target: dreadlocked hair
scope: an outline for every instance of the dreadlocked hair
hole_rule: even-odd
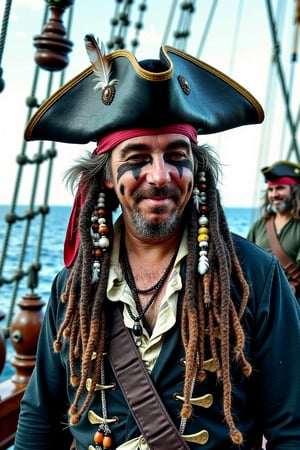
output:
[[[208,343],[210,356],[213,360],[217,378],[223,387],[223,404],[224,416],[229,429],[232,442],[240,445],[244,439],[235,425],[231,410],[231,385],[230,370],[232,360],[236,360],[245,376],[251,375],[251,367],[244,355],[245,337],[241,322],[249,294],[249,289],[236,255],[232,239],[221,204],[217,187],[219,167],[217,159],[209,147],[192,144],[195,167],[195,184],[197,184],[200,172],[205,172],[206,180],[207,211],[210,233],[208,256],[210,268],[202,277],[197,271],[198,261],[198,250],[197,241],[198,219],[197,212],[191,199],[187,205],[188,235],[188,247],[184,299],[182,309],[181,331],[185,354],[184,400],[181,412],[181,418],[188,418],[192,415],[191,394],[194,381],[202,382],[206,379],[205,361]],[[112,244],[113,237],[113,223],[112,212],[118,207],[118,200],[113,190],[106,189],[103,183],[104,179],[111,179],[110,151],[101,155],[83,158],[67,172],[67,180],[73,188],[80,177],[80,187],[85,190],[86,198],[80,216],[80,244],[78,253],[70,273],[62,298],[67,306],[64,320],[59,329],[54,345],[56,351],[61,350],[63,337],[69,339],[70,382],[77,388],[74,400],[69,410],[71,425],[77,424],[88,407],[99,379],[103,357],[105,340],[105,301],[110,259],[110,251],[105,252],[102,260],[99,281],[92,284],[92,241],[90,233],[90,221],[100,190],[106,193],[106,219],[110,232],[109,239]],[[233,276],[242,296],[239,304],[235,304],[231,297],[231,286],[230,281]],[[88,378],[91,377],[88,393],[84,396]]]
[[[219,167],[211,149],[207,146],[200,146],[192,145],[195,162],[195,179],[197,184],[200,172],[205,172],[206,182],[206,197],[207,211],[210,233],[208,257],[210,268],[202,277],[197,272],[198,249],[196,244],[197,240],[198,219],[196,209],[189,205],[188,224],[188,250],[186,270],[185,292],[183,304],[182,319],[182,338],[185,351],[184,403],[181,412],[181,417],[186,419],[192,415],[192,407],[190,399],[194,380],[202,383],[206,379],[205,364],[205,343],[208,338],[210,353],[213,360],[217,378],[223,387],[223,404],[224,416],[229,429],[232,442],[239,445],[243,442],[242,433],[236,428],[231,411],[231,361],[236,360],[240,366],[243,374],[249,376],[252,370],[244,355],[245,336],[241,322],[249,294],[249,288],[236,255],[232,239],[221,203],[219,193],[216,186]],[[233,276],[240,288],[241,300],[239,304],[235,304],[231,297],[231,280]]]
[[[105,309],[106,289],[109,270],[110,255],[108,251],[103,253],[98,283],[92,283],[92,264],[93,244],[90,231],[91,219],[97,200],[100,191],[105,192],[107,204],[111,206],[106,212],[106,222],[109,230],[113,229],[113,221],[112,214],[119,204],[114,191],[106,189],[103,181],[111,176],[110,167],[110,153],[99,156],[88,156],[78,160],[77,165],[66,172],[66,179],[73,191],[76,184],[87,195],[79,217],[80,244],[77,256],[72,268],[63,293],[61,299],[67,306],[65,317],[58,331],[56,339],[53,345],[55,351],[60,351],[63,337],[69,339],[70,383],[77,388],[75,398],[69,409],[70,423],[75,426],[79,421],[87,408],[95,391],[96,385],[99,379],[105,344]],[[85,397],[87,382],[89,377],[91,377],[88,393]],[[114,234],[110,231],[109,238],[112,246]],[[80,185],[77,181],[80,176]]]

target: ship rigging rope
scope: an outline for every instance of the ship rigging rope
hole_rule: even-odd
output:
[[[173,46],[181,50],[185,51],[187,46],[187,41],[190,36],[192,27],[192,22],[193,14],[195,13],[197,0],[188,1],[182,2],[180,14],[178,24],[178,29],[174,31],[174,39]]]
[[[178,0],[173,0],[170,10],[164,33],[162,40],[162,45],[167,43],[169,38],[172,22],[175,15],[174,16],[174,12],[177,8]]]
[[[5,216],[6,226],[0,258],[0,287],[8,284],[11,285],[9,305],[4,332],[7,337],[13,316],[16,301],[22,280],[27,279],[27,286],[33,294],[39,285],[38,274],[41,269],[41,260],[42,245],[45,229],[46,217],[49,212],[49,195],[52,177],[54,159],[57,155],[56,143],[52,142],[49,148],[45,150],[45,141],[37,142],[37,151],[31,159],[28,155],[28,149],[35,144],[22,141],[21,150],[17,158],[18,166],[12,199],[9,211]],[[64,82],[65,71],[61,70],[57,75],[50,70],[47,83],[42,76],[46,73],[36,64],[34,71],[31,92],[26,101],[28,108],[26,124],[30,118],[34,109],[41,103],[36,97],[44,90],[43,98],[47,98],[53,93],[55,77],[58,77],[58,85],[61,86]],[[131,1],[125,0],[123,6],[123,12],[119,0],[116,11],[119,20],[112,20],[112,28],[115,32],[111,34],[112,42],[120,48],[124,47],[130,21]],[[30,197],[26,211],[21,215],[18,203],[24,173],[28,166],[33,167],[32,184]],[[18,247],[18,254],[13,258],[17,266],[11,270],[12,276],[4,276],[4,270],[8,255],[12,252],[15,254],[15,249],[11,239],[16,233],[21,238]],[[146,9],[146,0],[142,0],[138,6],[139,13],[137,22],[135,24],[136,32],[131,45],[135,48],[138,44],[138,35],[143,25],[142,18]],[[66,34],[69,38],[72,23],[73,7],[69,8],[68,23],[66,27]],[[49,5],[46,6],[41,28],[43,33],[49,17]],[[43,196],[42,206],[36,206],[37,198],[37,193]],[[34,235],[34,248],[28,252],[29,242]],[[118,36],[115,27],[119,23]],[[23,226],[22,230],[17,232],[15,230]],[[40,221],[33,226],[33,221]],[[28,263],[29,258],[34,260]],[[6,19],[9,12],[6,11]],[[42,175],[42,166],[44,171]]]
[[[276,110],[276,102],[278,99],[274,93],[276,93],[276,63],[277,53],[279,49],[279,44],[278,39],[282,36],[284,20],[286,13],[286,2],[278,2],[276,14],[276,28],[277,32],[276,37],[276,41],[274,41],[275,36],[273,33],[273,52],[270,58],[269,72],[268,74],[266,86],[265,101],[264,103],[266,111],[272,111]],[[256,177],[256,186],[262,185],[260,169],[264,164],[265,162],[270,160],[269,155],[272,159],[272,149],[269,143],[270,137],[273,133],[274,123],[274,118],[272,114],[267,114],[262,132],[260,143],[260,150],[258,154]],[[273,10],[266,4],[266,12],[269,23],[273,20]],[[255,198],[253,204],[257,203]]]
[[[293,92],[295,76],[296,65],[297,59],[297,52],[298,36],[299,18],[299,14],[298,10],[299,6],[299,0],[297,0],[295,15],[294,35],[293,39],[291,56],[290,65],[290,69],[288,86],[287,90],[288,94],[288,99],[289,105],[293,96]],[[283,159],[284,148],[286,129],[287,129],[285,121],[282,128],[281,145],[280,144],[281,152],[280,159]],[[297,120],[294,124],[295,134],[297,129]],[[294,147],[293,142],[293,138],[291,144],[291,149]]]
[[[45,228],[46,218],[49,212],[48,202],[51,183],[54,159],[57,155],[56,144],[51,142],[50,147],[45,150],[45,142],[39,142],[36,153],[31,157],[27,156],[30,143],[22,141],[21,150],[17,158],[18,165],[15,182],[13,196],[9,211],[5,216],[6,226],[0,259],[0,287],[7,284],[11,284],[9,308],[6,317],[6,325],[3,333],[8,336],[11,322],[19,289],[23,279],[27,278],[27,287],[33,294],[38,285],[38,274],[41,269],[40,259]],[[43,84],[40,76],[42,72],[40,67],[36,65],[34,73],[30,96],[26,100],[28,110],[26,124],[32,114],[33,109],[39,106],[36,97],[40,82],[45,88],[44,98],[48,97],[53,90],[54,78],[53,72],[49,72],[48,82]],[[21,190],[21,185],[24,173],[29,166],[34,169],[30,178],[32,182],[31,192],[26,211],[20,215],[18,200]],[[11,270],[12,276],[3,276],[5,264],[11,251],[15,254],[16,267]],[[15,250],[12,239],[16,233],[20,237],[17,255]],[[72,8],[70,8],[67,30],[67,36],[71,30],[72,16]],[[46,4],[42,25],[43,30],[47,20],[49,10]],[[43,197],[41,206],[36,206],[38,192]],[[58,75],[60,86],[64,81],[64,70]],[[34,246],[29,255],[28,248],[34,238]],[[33,221],[37,222],[33,228]],[[42,175],[42,166],[44,170]]]
[[[49,148],[45,150],[45,142],[29,143],[22,141],[20,153],[17,157],[17,169],[13,195],[9,210],[5,216],[6,226],[0,258],[0,286],[11,285],[9,293],[10,299],[7,299],[8,309],[6,316],[6,326],[4,330],[7,337],[14,312],[15,304],[23,281],[27,279],[27,287],[33,294],[39,286],[38,275],[41,269],[41,258],[42,246],[46,225],[46,217],[49,212],[49,195],[52,178],[54,160],[57,155],[56,143],[51,143]],[[135,32],[131,44],[133,53],[138,44],[139,34],[143,26],[143,19],[147,6],[146,0],[138,2],[117,0],[114,15],[111,21],[111,29],[110,40],[107,45],[109,49],[126,48],[129,26],[135,27]],[[57,74],[50,70],[48,76],[48,81],[44,79],[45,73],[36,63],[34,70],[31,92],[26,101],[28,108],[26,124],[32,115],[33,110],[37,108],[41,102],[37,97],[41,95],[41,91],[44,90],[43,99],[49,97],[54,89],[54,83],[56,79],[60,87],[64,82],[64,69]],[[187,40],[190,36],[191,22],[195,7],[196,0],[182,2],[180,6],[181,10],[177,30],[174,35],[178,42],[178,46],[184,47]],[[25,211],[20,213],[19,198],[25,173],[31,165],[32,171],[32,183],[30,197]],[[12,0],[7,0],[3,23],[1,46],[1,54],[3,53],[4,43]],[[6,276],[6,267],[7,257],[12,251],[14,255],[15,267],[9,270],[11,275]],[[45,10],[41,30],[43,34],[51,10],[47,4]],[[73,7],[69,8],[68,23],[66,27],[66,35],[69,36],[72,23]],[[12,237],[19,235],[18,253],[16,255]],[[43,197],[41,206],[36,206],[38,193]],[[28,252],[29,242],[34,235],[34,247]],[[36,152],[33,157],[28,156],[31,148],[37,148]],[[175,14],[175,10],[171,7],[172,18]],[[134,13],[137,20],[133,23]],[[55,10],[55,5],[51,1],[51,5]]]
[[[196,56],[196,57],[201,59],[202,52],[203,50],[209,34],[209,31],[211,27],[218,2],[218,0],[214,0],[214,1],[211,6],[210,10],[202,35]]]
[[[244,0],[240,0],[238,5],[235,23],[235,27],[233,32],[232,47],[230,54],[230,59],[228,73],[230,75],[232,75],[236,58],[237,51],[239,39],[242,20],[243,10],[244,4]]]
[[[287,2],[278,2],[275,18],[270,0],[265,0],[266,11],[270,26],[271,34],[271,39],[273,43],[273,54],[271,58],[265,97],[265,108],[266,112],[279,109],[275,102],[279,100],[275,94],[277,89],[276,83],[279,82],[283,95],[283,100],[285,104],[286,116],[286,120],[283,124],[282,130],[285,130],[288,123],[292,140],[291,141],[287,152],[285,149],[284,138],[284,131],[282,131],[280,150],[281,152],[277,159],[291,159],[293,155],[296,155],[296,159],[299,163],[299,154],[296,136],[296,131],[300,122],[300,107],[298,110],[297,117],[293,120],[289,102],[292,97],[295,65],[295,55],[297,52],[295,45],[295,36],[294,40],[292,56],[291,60],[292,64],[289,85],[288,89],[285,82],[285,78],[280,56],[281,52],[281,42],[283,42],[284,25],[287,6]],[[264,189],[260,169],[264,165],[268,162],[273,159],[274,150],[270,144],[270,138],[273,134],[273,129],[279,125],[274,124],[274,116],[271,114],[267,114],[260,141],[260,148],[258,154],[256,178],[255,185],[263,187],[253,194],[253,204],[255,205],[261,202],[261,193]]]
[[[277,32],[271,4],[270,0],[266,0],[266,4],[267,8],[270,25],[272,37],[274,45],[275,57],[275,61],[278,73],[279,80],[284,100],[285,106],[287,123],[289,126],[293,148],[298,162],[300,159],[300,155],[297,141],[296,136],[296,125],[293,119],[290,104],[290,100],[292,92],[289,92],[286,85],[284,74],[283,67],[280,56],[280,50],[279,41],[277,36]]]
[[[291,58],[291,78],[289,92],[289,98],[292,99],[292,91],[294,79],[296,65],[298,54],[299,31],[300,23],[300,0],[296,0],[295,12],[294,29],[294,33],[293,46]],[[299,106],[296,119],[294,122],[295,130],[295,134],[297,131],[299,126],[300,118],[300,108]],[[293,150],[294,146],[294,142],[292,138],[287,155],[287,160],[291,157]]]
[[[116,0],[114,15],[111,21],[111,29],[110,38],[106,45],[110,51],[114,50],[126,48],[126,39],[128,34],[128,30],[131,23],[131,18],[132,18],[134,2],[131,0]],[[143,0],[137,7],[138,13],[138,17],[134,25],[134,35],[131,41],[131,51],[134,55],[136,49],[139,44],[139,34],[143,27],[143,18],[145,13],[147,9],[147,1]]]
[[[3,56],[4,52],[6,38],[10,14],[12,2],[12,0],[6,0],[5,8],[4,11],[3,15],[1,31],[0,38],[0,92],[3,90],[4,86],[4,82],[2,78],[3,70],[1,66]]]

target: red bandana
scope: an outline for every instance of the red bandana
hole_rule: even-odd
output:
[[[136,137],[154,135],[174,133],[178,134],[182,134],[188,137],[192,142],[197,143],[197,133],[194,127],[188,124],[172,124],[164,126],[153,128],[139,128],[126,130],[116,131],[109,134],[99,140],[95,152],[98,155],[103,153],[116,147],[119,143],[123,142],[128,139]]]
[[[286,176],[282,177],[280,177],[275,180],[271,181],[267,181],[267,185],[269,186],[282,185],[297,185],[299,184],[294,178]]]

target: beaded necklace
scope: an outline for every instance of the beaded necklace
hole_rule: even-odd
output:
[[[149,333],[151,334],[151,331],[144,317],[146,313],[154,302],[158,295],[160,290],[169,274],[174,263],[177,255],[178,249],[176,251],[170,261],[161,278],[152,286],[146,289],[141,289],[137,288],[135,282],[132,271],[130,266],[126,249],[125,245],[123,240],[121,252],[122,258],[121,260],[123,268],[126,281],[131,290],[138,312],[138,316],[135,316],[132,312],[130,307],[127,303],[126,306],[127,310],[130,317],[134,322],[133,329],[133,334],[138,337],[142,334],[142,323]],[[139,294],[145,294],[153,292],[152,293],[151,297],[144,308],[141,307],[141,303],[139,298]]]

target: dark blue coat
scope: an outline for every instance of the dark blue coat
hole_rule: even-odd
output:
[[[215,374],[211,373],[205,382],[196,386],[192,397],[196,397],[209,393],[213,394],[213,403],[210,408],[194,407],[193,419],[189,420],[184,434],[190,434],[205,429],[210,434],[206,445],[189,444],[191,449],[216,450],[251,449],[263,432],[268,439],[270,450],[300,450],[300,309],[290,289],[285,276],[276,259],[255,245],[240,237],[234,236],[236,251],[250,286],[250,297],[243,320],[246,336],[246,355],[254,367],[253,373],[248,379],[232,366],[233,414],[236,424],[245,437],[245,444],[239,447],[232,445],[222,411],[222,387],[217,384]],[[15,450],[69,449],[70,433],[76,438],[78,450],[87,450],[93,439],[97,426],[91,424],[85,416],[80,424],[69,429],[67,425],[67,411],[75,393],[68,381],[68,350],[66,345],[60,353],[54,354],[52,344],[66,308],[59,300],[69,272],[63,268],[54,281],[39,341],[37,364],[23,399],[15,446]],[[184,357],[179,328],[175,327],[167,334],[161,353],[150,375],[171,417],[178,427],[181,402],[174,398],[174,393],[181,393],[184,370],[180,359]],[[108,416],[118,416],[120,423],[111,426],[116,446],[140,434],[121,391],[119,388],[107,392]],[[102,416],[100,394],[96,392],[89,409]],[[107,361],[106,382],[116,381]],[[239,296],[232,281],[233,298],[238,302]]]

